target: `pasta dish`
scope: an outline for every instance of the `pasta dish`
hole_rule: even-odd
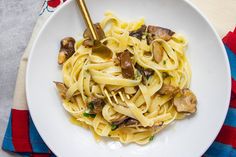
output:
[[[123,21],[110,12],[106,12],[104,18],[100,23],[94,24],[95,29],[99,36],[99,40],[109,48],[112,52],[112,56],[108,59],[105,55],[91,51],[94,43],[89,30],[85,30],[82,39],[77,41],[71,37],[64,38],[61,42],[61,47],[58,56],[58,62],[62,67],[63,82],[55,82],[58,91],[63,102],[63,107],[72,115],[75,122],[82,127],[90,129],[98,141],[102,137],[107,137],[125,143],[147,144],[153,139],[154,135],[159,132],[174,121],[182,119],[196,112],[197,99],[193,92],[189,89],[191,78],[191,69],[185,54],[187,47],[187,41],[184,36],[166,28],[150,25],[146,25],[143,18],[135,22],[127,22]]]

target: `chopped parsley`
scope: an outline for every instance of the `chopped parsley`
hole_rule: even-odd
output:
[[[96,116],[96,114],[90,114],[91,119],[92,118],[95,118]]]
[[[90,116],[90,114],[85,112],[84,111],[83,116],[88,117]]]
[[[154,138],[154,136],[151,136],[149,139],[149,141],[152,141]]]
[[[163,64],[166,65],[166,60],[165,61],[164,59]]]
[[[96,114],[90,114],[85,112],[84,111],[83,116],[90,118],[89,117],[91,118],[95,118],[96,116]]]
[[[116,125],[112,124],[111,127],[112,132],[113,131],[117,129],[119,127]]]

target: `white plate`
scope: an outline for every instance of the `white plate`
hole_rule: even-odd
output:
[[[54,14],[46,23],[35,42],[31,52],[27,72],[26,89],[29,108],[36,127],[43,139],[49,147],[57,156],[68,157],[78,156],[89,157],[102,157],[107,156],[122,157],[199,157],[204,153],[213,141],[220,129],[227,113],[230,95],[230,70],[228,61],[225,50],[220,39],[214,30],[200,12],[187,1],[181,0],[109,0],[86,0],[94,22],[99,22],[103,17],[105,11],[110,10],[123,20],[135,20],[141,17],[145,17],[147,24],[151,24],[163,26],[185,35],[189,41],[189,47],[187,54],[191,64],[193,75],[191,89],[196,93],[198,100],[198,112],[194,117],[181,121],[177,122],[163,131],[149,144],[141,146],[135,144],[123,145],[118,142],[108,140],[96,143],[90,131],[84,129],[74,125],[69,121],[68,114],[64,111],[53,83],[54,80],[60,81],[62,78],[60,68],[57,64],[57,58],[60,40],[66,36],[81,37],[85,27],[75,1],[69,1],[54,13]]]

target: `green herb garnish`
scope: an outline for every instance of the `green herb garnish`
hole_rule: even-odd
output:
[[[90,114],[91,119],[92,118],[95,118],[96,116],[96,114]]]
[[[90,116],[90,114],[85,112],[84,111],[83,116],[88,117]]]
[[[154,138],[154,136],[151,136],[149,139],[149,141],[152,141]]]
[[[166,65],[166,60],[165,61],[164,59],[163,64]]]
[[[116,125],[112,124],[111,127],[112,132],[113,131],[117,129],[119,127]]]
[[[88,117],[95,118],[96,116],[96,114],[90,114],[85,112],[84,111],[83,116],[90,118]]]

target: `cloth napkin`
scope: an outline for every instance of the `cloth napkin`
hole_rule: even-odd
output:
[[[35,127],[28,110],[25,92],[25,74],[27,63],[29,53],[36,36],[44,23],[47,19],[55,10],[67,0],[46,0],[43,5],[40,15],[35,27],[30,41],[21,60],[18,73],[17,80],[13,102],[13,106],[11,111],[9,120],[5,135],[2,146],[3,150],[20,154],[24,156],[39,157],[47,157],[56,156],[50,150],[41,138]],[[236,157],[236,28],[233,32],[229,32],[223,39],[226,48],[230,63],[231,68],[232,80],[232,92],[231,96],[230,107],[226,119],[222,128],[215,141],[214,142],[203,156],[208,157]]]

